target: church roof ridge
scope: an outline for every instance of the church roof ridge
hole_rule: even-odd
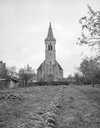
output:
[[[51,22],[49,22],[49,27],[47,36],[45,40],[46,41],[51,41],[49,40],[55,41],[56,39],[54,37],[52,27]]]

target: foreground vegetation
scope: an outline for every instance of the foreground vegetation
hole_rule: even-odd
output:
[[[99,88],[85,87],[79,87],[72,85],[74,86],[42,86],[25,88],[21,88],[4,90],[0,91],[0,128],[42,128],[49,127],[56,128],[54,127],[61,128],[100,128],[100,90]]]

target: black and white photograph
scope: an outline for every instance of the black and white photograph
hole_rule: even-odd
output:
[[[0,128],[100,128],[100,0],[0,0]]]

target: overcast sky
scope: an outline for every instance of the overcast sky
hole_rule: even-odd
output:
[[[45,48],[44,40],[47,35],[49,24],[50,21],[52,24],[53,32],[56,39],[56,57],[58,61],[62,66],[64,70],[64,76],[66,76],[75,72],[80,63],[82,57],[86,56],[88,49],[87,47],[81,47],[76,45],[76,43],[77,39],[80,34],[80,25],[78,22],[79,19],[86,14],[88,10],[87,7],[88,2],[92,7],[94,9],[100,9],[100,0],[0,0],[0,60],[2,60],[7,63],[7,66],[15,66],[19,68],[29,64],[36,70],[43,60],[44,60],[45,54],[44,50]]]

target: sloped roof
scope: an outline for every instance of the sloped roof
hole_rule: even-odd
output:
[[[56,61],[57,64],[60,70],[64,70],[63,69],[60,64]]]
[[[43,65],[45,62],[45,61],[42,63],[41,63],[37,70],[41,70]]]

